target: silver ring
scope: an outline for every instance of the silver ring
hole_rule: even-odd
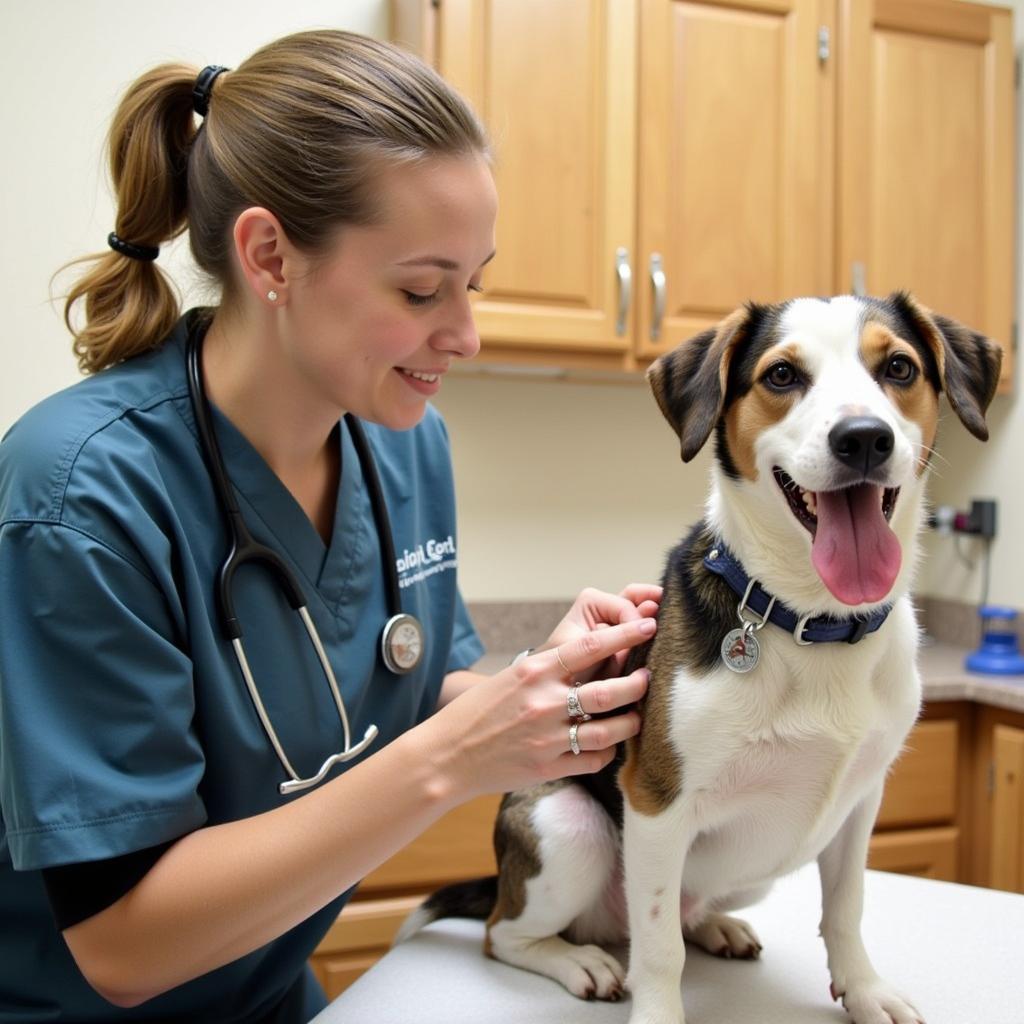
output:
[[[566,698],[568,717],[572,720],[577,720],[581,722],[589,721],[592,717],[583,710],[578,694],[581,683],[576,681],[572,690],[568,691]]]
[[[571,751],[575,755],[579,755],[581,751],[578,741],[578,734],[579,722],[572,724],[569,729],[569,742]]]
[[[558,662],[567,676],[572,677],[573,673],[565,663],[560,652],[560,648],[556,646],[555,651]]]

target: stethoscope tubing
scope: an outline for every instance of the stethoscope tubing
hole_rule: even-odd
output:
[[[237,502],[214,430],[212,413],[202,377],[200,354],[204,325],[196,322],[190,326],[186,348],[186,368],[188,387],[202,454],[225,521],[230,540],[230,551],[218,571],[216,591],[219,622],[233,649],[256,714],[289,780],[279,784],[280,794],[287,795],[313,787],[323,780],[333,766],[350,760],[360,755],[378,735],[377,726],[370,724],[359,744],[351,747],[351,729],[338,683],[318,632],[309,613],[306,598],[297,577],[278,553],[255,540],[248,528]],[[243,628],[234,608],[232,590],[237,570],[246,563],[262,563],[277,580],[292,609],[298,613],[328,683],[343,728],[344,749],[328,757],[315,775],[302,779],[287,756],[261,698],[242,643]],[[400,673],[409,669],[394,666],[386,654],[388,632],[392,625],[406,619],[422,630],[417,621],[402,612],[393,541],[381,484],[365,433],[359,421],[349,413],[344,416],[362,467],[381,548],[389,616],[382,639],[382,655],[389,668]]]

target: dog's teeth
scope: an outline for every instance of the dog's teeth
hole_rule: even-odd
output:
[[[815,492],[804,490],[801,491],[801,496],[807,509],[812,515],[816,515],[816,496]]]

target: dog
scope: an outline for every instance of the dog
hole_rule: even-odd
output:
[[[909,595],[924,514],[924,487],[938,424],[940,391],[971,434],[987,440],[985,413],[999,381],[999,346],[900,292],[883,299],[846,296],[748,305],[652,364],[647,376],[660,410],[679,437],[686,463],[715,435],[707,514],[668,555],[657,635],[631,654],[626,671],[645,663],[651,673],[640,732],[605,772],[540,785],[505,796],[494,828],[498,878],[450,886],[434,894],[403,926],[400,940],[441,916],[486,918],[486,954],[555,979],[578,997],[614,1000],[632,993],[631,1024],[684,1024],[681,978],[686,941],[721,957],[755,958],[763,947],[750,926],[726,912],[758,901],[776,879],[816,859],[823,893],[821,926],[834,996],[857,1024],[924,1024],[909,1000],[876,974],[860,937],[863,872],[885,778],[919,713],[921,690],[915,660],[918,632]],[[629,974],[603,947],[629,940]]]

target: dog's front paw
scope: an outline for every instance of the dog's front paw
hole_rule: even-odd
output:
[[[925,1024],[923,1017],[908,1000],[882,979],[876,978],[866,982],[850,984],[845,992],[836,992],[833,987],[833,997],[840,1000],[855,1024]]]
[[[711,913],[698,926],[691,928],[684,928],[684,938],[689,942],[694,943],[713,955],[725,958],[758,959],[763,948],[757,935],[749,924],[741,919],[722,914]]]
[[[622,998],[625,973],[617,960],[597,945],[569,946],[565,955],[561,979],[566,988],[579,998],[588,1000],[597,999],[615,1002]]]

